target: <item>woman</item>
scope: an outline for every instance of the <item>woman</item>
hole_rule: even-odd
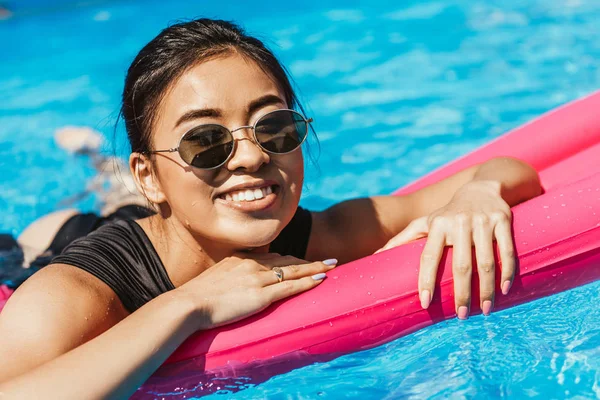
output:
[[[136,221],[124,220],[104,226],[72,244],[50,264],[24,283],[10,300],[0,318],[0,358],[14,361],[0,367],[0,391],[21,396],[51,393],[58,398],[122,397],[133,392],[191,332],[234,322],[262,310],[273,302],[316,287],[338,262],[342,263],[428,235],[422,258],[419,286],[422,307],[427,308],[434,294],[436,270],[445,245],[454,245],[453,266],[457,317],[468,318],[471,288],[471,247],[475,245],[481,286],[479,301],[486,315],[492,311],[495,286],[493,240],[498,242],[502,265],[501,289],[504,295],[509,292],[515,266],[511,234],[511,206],[541,193],[536,171],[516,159],[498,158],[465,170],[445,180],[404,197],[385,196],[345,201],[322,212],[310,212],[298,207],[303,178],[303,160],[300,145],[308,133],[310,121],[302,113],[284,69],[260,41],[244,34],[237,26],[221,21],[201,19],[168,27],[141,50],[129,69],[124,88],[122,111],[132,149],[129,164],[138,188],[157,211],[156,215]]]

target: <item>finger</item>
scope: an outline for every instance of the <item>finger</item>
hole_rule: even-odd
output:
[[[276,258],[281,257],[281,255],[276,253],[254,253],[242,252],[238,252],[234,255],[240,258],[246,259],[261,260],[268,260]]]
[[[377,253],[395,247],[402,245],[421,238],[427,236],[428,231],[427,218],[423,217],[414,220],[403,230],[386,243],[387,244],[376,252]]]
[[[321,262],[318,262],[302,264],[296,264],[279,267],[283,275],[282,279],[285,281],[290,280],[295,280],[313,276],[318,274],[325,273],[335,267],[337,263],[337,260],[332,259]],[[279,283],[279,278],[275,271],[266,271],[261,274],[265,277],[265,284],[270,285]]]
[[[265,295],[273,302],[292,296],[313,288],[323,282],[324,277],[320,275],[313,278],[312,276],[304,277],[300,279],[292,280],[287,280],[282,282],[267,286],[263,290]]]
[[[452,266],[454,285],[455,307],[456,312],[459,319],[468,319],[471,294],[472,258],[472,242],[470,225],[464,222],[458,222],[453,233],[453,255]]]
[[[291,256],[288,255],[284,256],[280,256],[276,257],[266,258],[262,264],[269,268],[276,267],[281,267],[289,265],[301,265],[310,263],[310,261],[305,260]]]
[[[419,296],[422,308],[428,308],[434,293],[437,272],[439,263],[442,256],[446,240],[444,231],[440,229],[432,229],[430,233],[421,255],[418,283],[419,292]]]
[[[477,269],[479,277],[480,293],[480,307],[484,315],[489,315],[493,307],[494,301],[495,273],[495,266],[493,250],[493,230],[488,221],[480,220],[475,223],[473,235],[475,246]]]
[[[500,256],[501,268],[501,290],[504,295],[508,294],[513,282],[516,269],[516,260],[510,220],[504,220],[496,224],[494,231],[494,233],[498,247]]]

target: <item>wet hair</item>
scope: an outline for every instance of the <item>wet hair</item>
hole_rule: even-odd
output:
[[[144,153],[151,150],[152,129],[157,117],[157,111],[162,100],[173,83],[189,69],[200,63],[229,54],[237,53],[252,60],[279,85],[284,94],[288,107],[304,111],[298,101],[287,71],[270,50],[257,38],[247,35],[242,28],[231,22],[203,18],[175,24],[163,30],[140,51],[129,68],[126,76],[121,109],[119,115],[123,118],[132,152]]]

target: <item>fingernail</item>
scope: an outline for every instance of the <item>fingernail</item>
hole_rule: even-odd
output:
[[[326,279],[326,274],[324,273],[319,273],[312,276],[312,279],[316,281],[323,280],[325,277]]]
[[[492,308],[492,302],[489,300],[487,300],[483,302],[482,306],[482,310],[483,314],[487,316],[490,315]]]
[[[338,260],[333,258],[331,259],[329,259],[322,261],[324,264],[329,266],[336,265],[338,262]]]
[[[458,309],[457,315],[459,319],[464,320],[466,320],[468,317],[468,307],[464,306],[460,306]]]
[[[422,290],[420,294],[420,298],[421,306],[423,309],[427,309],[429,307],[431,299],[430,292],[429,290]]]
[[[508,280],[506,280],[502,285],[502,293],[505,295],[507,295],[511,287],[511,282]]]

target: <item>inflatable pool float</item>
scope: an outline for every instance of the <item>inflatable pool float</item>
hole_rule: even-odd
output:
[[[171,399],[214,391],[220,387],[215,382],[227,383],[227,378],[246,377],[256,382],[303,365],[380,345],[445,319],[455,318],[451,270],[452,248],[447,248],[438,273],[438,284],[431,306],[426,311],[420,307],[417,289],[418,265],[425,238],[405,245],[340,266],[330,272],[325,282],[311,291],[273,305],[256,316],[215,330],[198,332],[181,345],[176,351],[135,394],[134,399],[169,393]],[[495,156],[510,156],[525,160],[539,171],[545,194],[513,208],[515,245],[519,268],[509,295],[503,296],[498,286],[494,309],[499,310],[592,282],[600,278],[600,113],[600,91],[587,97],[556,109],[399,190],[395,194],[408,193],[442,179],[460,170]],[[470,315],[479,314],[478,292],[473,294]],[[475,272],[473,288],[479,288]]]

